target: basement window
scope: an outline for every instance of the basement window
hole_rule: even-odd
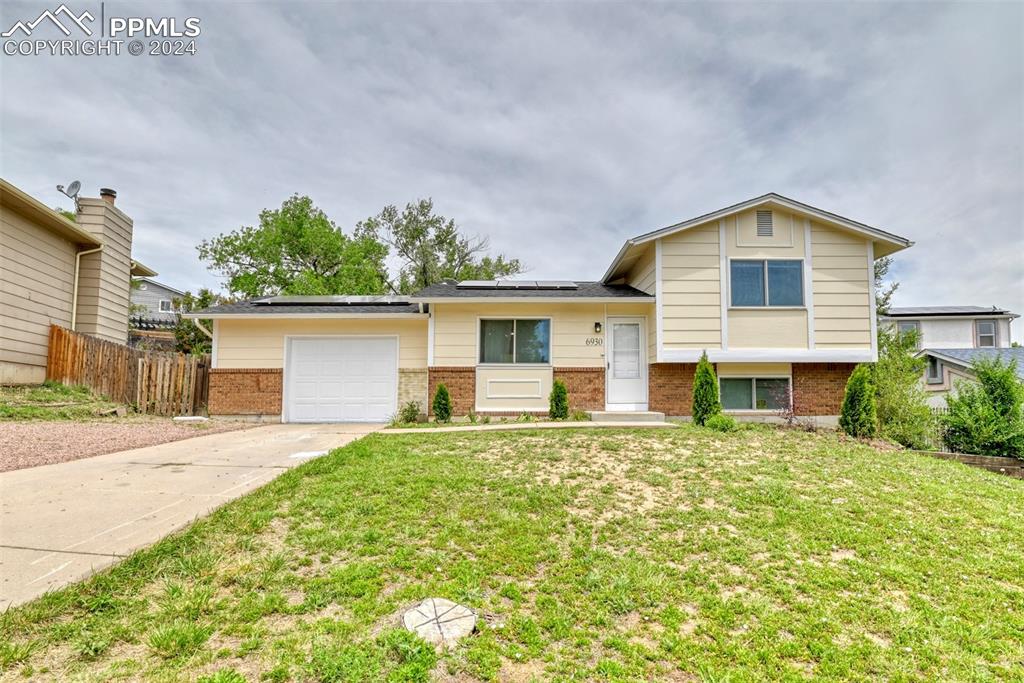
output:
[[[733,377],[722,377],[720,381],[720,391],[722,407],[726,410],[782,410],[790,407],[791,399],[790,378],[786,377],[737,378]]]
[[[757,237],[773,237],[773,215],[771,210],[758,210],[756,213],[756,217]]]

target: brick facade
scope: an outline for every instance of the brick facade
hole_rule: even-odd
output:
[[[428,394],[427,398],[429,414],[433,415],[432,404],[434,395],[438,384],[444,383],[448,390],[452,403],[452,410],[453,416],[464,416],[474,411],[476,398],[476,367],[430,367],[428,373]]]
[[[649,393],[648,402],[650,410],[663,413],[668,416],[687,416],[691,414],[692,406],[693,381],[696,367],[695,363],[654,363],[649,366]]]
[[[277,417],[282,414],[282,369],[210,369],[208,411],[212,415],[257,415]]]
[[[605,410],[605,369],[601,367],[566,367],[553,369],[553,379],[563,381],[567,387],[570,409],[589,410]]]
[[[799,416],[834,416],[839,415],[847,381],[856,365],[852,363],[792,363],[792,378],[794,409],[795,414]]]

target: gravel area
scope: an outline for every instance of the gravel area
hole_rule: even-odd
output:
[[[0,422],[0,472],[75,460],[97,455],[148,446],[210,434],[254,427],[252,423],[211,421],[199,424],[177,423],[168,418],[137,417],[110,421],[106,420],[88,421],[36,421]]]

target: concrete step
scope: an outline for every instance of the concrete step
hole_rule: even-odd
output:
[[[592,421],[597,422],[665,422],[665,413],[648,411],[591,411],[589,414]]]

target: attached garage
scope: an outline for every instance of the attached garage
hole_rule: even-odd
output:
[[[427,407],[428,374],[427,365],[428,314],[426,307],[399,297],[274,297],[262,300],[221,305],[200,314],[212,320],[213,343],[208,406],[210,415],[250,420],[313,423],[386,422],[403,406],[414,401],[425,414]]]
[[[399,337],[340,336],[336,337],[300,337],[286,339],[287,355],[284,371],[283,421],[288,422],[385,422],[397,411]]]

